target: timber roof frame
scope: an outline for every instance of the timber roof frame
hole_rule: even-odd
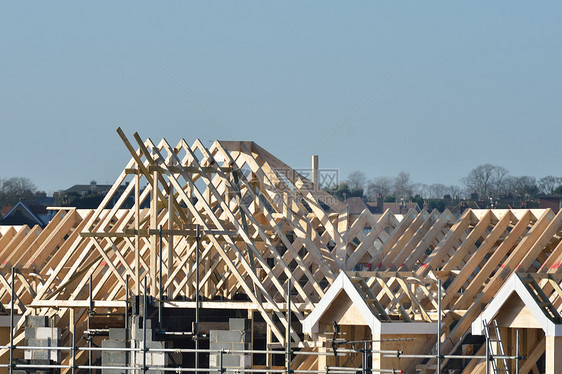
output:
[[[271,330],[276,343],[285,344],[286,300],[289,295],[293,303],[294,323],[302,324],[322,301],[337,278],[345,273],[362,278],[384,311],[405,322],[415,313],[424,314],[434,321],[436,310],[433,286],[408,294],[402,282],[442,279],[443,288],[443,354],[454,352],[472,329],[472,324],[500,293],[503,286],[514,276],[533,279],[533,293],[543,292],[540,303],[554,316],[562,311],[561,273],[562,255],[562,213],[555,214],[550,210],[465,210],[459,217],[447,210],[443,212],[412,209],[403,216],[391,213],[373,214],[367,210],[355,217],[349,217],[345,205],[314,185],[302,175],[253,142],[217,141],[207,148],[198,139],[190,145],[183,139],[173,146],[163,139],[157,143],[134,134],[134,144],[118,129],[130,157],[108,194],[96,210],[61,208],[46,227],[12,227],[0,230],[0,302],[6,311],[10,301],[11,267],[15,268],[16,310],[23,315],[40,314],[68,321],[70,307],[75,309],[79,332],[87,318],[87,289],[91,277],[93,281],[93,297],[96,308],[113,310],[123,304],[127,287],[136,295],[143,293],[142,278],[148,277],[149,293],[156,297],[162,286],[168,307],[193,305],[196,272],[193,227],[199,224],[204,230],[235,231],[237,236],[209,235],[201,238],[200,294],[204,303],[227,303],[234,308],[236,295],[243,294],[250,299],[239,303],[261,314]],[[290,343],[296,347],[308,347],[310,337],[293,334]],[[160,263],[159,232],[162,232],[162,285],[157,283]],[[15,345],[23,342],[22,318],[18,324]],[[122,205],[131,193],[135,198],[135,207],[126,209]],[[435,361],[430,360],[422,366],[422,372],[431,372]],[[373,298],[365,292],[357,292],[364,301]],[[295,287],[287,294],[288,279]]]

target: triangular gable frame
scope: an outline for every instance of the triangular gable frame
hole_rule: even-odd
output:
[[[517,294],[540,325],[546,336],[562,336],[562,324],[556,324],[548,318],[529,291],[517,273],[514,273],[505,283],[487,307],[472,324],[472,335],[484,335],[484,321],[492,321],[496,316],[505,303],[513,293]]]
[[[437,332],[437,322],[409,322],[397,321],[383,323],[373,314],[362,296],[357,290],[353,283],[347,274],[342,271],[335,280],[321,300],[303,322],[303,332],[310,334],[317,334],[319,322],[321,318],[328,310],[332,305],[334,301],[341,292],[345,292],[361,314],[367,324],[370,328],[372,334],[432,334]]]
[[[43,222],[43,220],[41,219],[34,213],[31,210],[26,204],[21,201],[19,201],[13,207],[3,218],[6,218],[13,214],[17,209],[18,207],[22,207],[32,218],[32,219],[36,221],[36,225],[37,224],[43,227],[43,226],[47,224],[47,222]]]
[[[380,329],[381,322],[373,315],[364,299],[359,293],[346,273],[342,271],[330,287],[321,300],[307,318],[303,322],[303,332],[311,334],[318,332],[318,326],[320,319],[332,305],[334,301],[341,292],[345,292],[359,311],[367,324],[373,333]]]

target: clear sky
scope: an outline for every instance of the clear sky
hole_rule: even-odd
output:
[[[491,163],[505,167],[513,175],[562,176],[560,144],[562,137],[562,2],[482,1],[350,1],[328,2],[296,1],[270,2],[261,1],[163,2],[97,1],[85,6],[82,2],[1,2],[0,20],[0,177],[27,176],[40,188],[51,192],[95,179],[100,183],[112,183],[130,158],[115,130],[120,125],[130,137],[135,130],[144,138],[193,141],[197,137],[207,144],[216,139],[253,140],[296,169],[310,166],[311,154],[319,154],[321,168],[338,168],[343,179],[353,170],[362,170],[370,177],[395,175],[406,170],[415,182],[455,184],[478,164]]]

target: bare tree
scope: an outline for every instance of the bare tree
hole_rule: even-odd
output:
[[[550,176],[546,176],[538,180],[538,186],[539,188],[541,193],[546,194],[553,194],[557,187],[561,186],[562,184],[562,178],[558,177]]]
[[[525,195],[534,196],[539,193],[539,189],[537,185],[536,177],[526,176],[517,177],[509,176],[504,179],[504,191],[511,194],[520,196]]]
[[[449,187],[448,185],[447,191],[451,196],[454,199],[462,197],[463,193],[463,189],[460,187],[456,185],[450,185]]]
[[[413,182],[411,181],[409,173],[401,171],[394,180],[394,194],[397,199],[407,199],[412,196],[413,188]]]
[[[447,193],[448,188],[444,184],[438,183],[436,183],[429,186],[429,198],[440,199]]]
[[[367,190],[367,196],[369,200],[374,201],[379,193],[383,196],[390,196],[392,192],[393,188],[393,179],[388,177],[376,177],[368,183]]]
[[[31,198],[37,190],[35,185],[31,181],[29,178],[19,177],[11,177],[13,178],[3,179],[0,184],[0,206],[16,204],[19,200]]]
[[[425,198],[430,195],[429,194],[429,187],[427,184],[421,183],[414,183],[412,186],[412,193],[415,197],[415,195],[419,195],[420,197]]]
[[[367,182],[367,178],[365,174],[361,171],[352,171],[354,172],[350,173],[347,180],[349,188],[353,191],[354,190],[364,189]]]
[[[472,170],[466,177],[461,180],[470,193],[475,192],[482,198],[493,198],[497,197],[499,193],[503,192],[505,185],[504,180],[508,173],[506,169],[502,167],[489,164],[484,164],[478,166]]]
[[[501,193],[505,193],[505,179],[508,175],[508,170],[500,166],[495,166],[493,172],[493,182],[494,182],[492,186],[492,197],[498,197]]]

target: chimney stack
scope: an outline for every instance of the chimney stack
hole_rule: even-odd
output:
[[[312,176],[313,188],[314,190],[318,190],[320,188],[319,184],[318,161],[318,155],[313,155],[312,158]]]

